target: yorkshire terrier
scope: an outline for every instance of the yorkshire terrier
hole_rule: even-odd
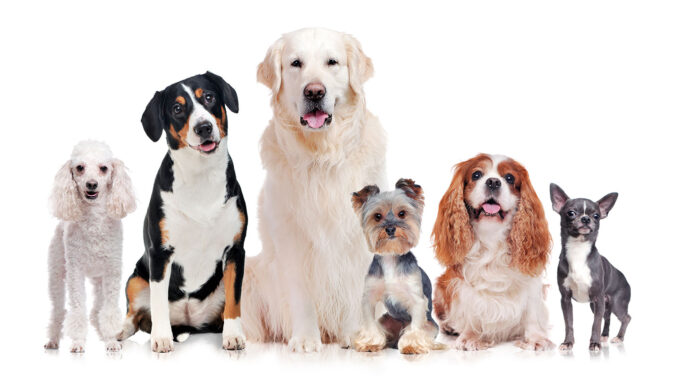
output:
[[[430,280],[424,270],[419,267],[411,250],[419,240],[421,220],[424,204],[424,198],[422,188],[409,179],[400,179],[397,183],[394,191],[380,193],[379,187],[372,185],[364,187],[361,191],[353,193],[352,200],[354,209],[359,217],[370,250],[375,254],[366,277],[362,303],[362,326],[354,341],[355,350],[363,352],[376,352],[386,347],[397,348],[404,354],[425,354],[431,349],[444,349],[445,345],[434,342],[439,330],[432,316],[432,288]],[[376,309],[381,302],[384,307],[379,312],[383,314],[377,320]]]

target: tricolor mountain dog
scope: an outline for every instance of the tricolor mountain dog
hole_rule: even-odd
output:
[[[170,85],[154,95],[142,116],[142,125],[149,138],[156,143],[164,130],[169,148],[158,170],[144,224],[145,253],[138,262],[126,285],[127,316],[118,339],[126,339],[140,329],[151,334],[151,347],[154,352],[168,352],[174,350],[173,340],[182,341],[191,333],[208,332],[222,332],[224,349],[242,349],[246,345],[240,317],[240,300],[245,257],[244,244],[247,226],[246,206],[227,147],[227,118],[225,106],[235,114],[239,111],[236,91],[218,75],[207,72]]]

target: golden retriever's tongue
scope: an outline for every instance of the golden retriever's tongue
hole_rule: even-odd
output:
[[[213,150],[215,148],[216,144],[215,142],[212,141],[202,144],[199,146],[201,150],[205,152],[209,152]]]
[[[482,205],[482,207],[485,213],[490,214],[495,214],[499,212],[500,210],[500,206],[496,204],[490,204],[486,203]]]
[[[316,129],[320,128],[324,123],[328,115],[328,114],[316,109],[314,112],[305,114],[303,118],[307,123],[310,128]]]

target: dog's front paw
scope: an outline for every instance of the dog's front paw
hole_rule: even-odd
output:
[[[559,346],[559,350],[562,351],[571,351],[573,348],[573,342],[564,342]]]
[[[151,347],[153,352],[161,353],[165,353],[170,352],[174,350],[174,346],[172,336],[166,337],[158,337],[152,335],[150,343],[151,343]]]
[[[426,332],[421,330],[408,330],[400,338],[398,342],[398,349],[403,354],[424,354],[434,347],[434,342]]]
[[[293,336],[288,342],[288,347],[290,351],[295,352],[304,353],[313,352],[317,352],[321,350],[321,342],[320,337],[317,338],[311,337]]]
[[[225,319],[224,322],[222,337],[223,341],[222,344],[223,349],[228,350],[241,350],[245,348],[245,336],[242,327],[241,322],[239,317],[234,319]]]
[[[539,338],[537,339],[526,339],[516,342],[515,345],[525,350],[538,351],[545,351],[554,348],[554,344],[550,340],[546,338]]]
[[[111,340],[106,342],[106,351],[109,352],[116,352],[121,351],[122,348],[121,343],[115,340]]]
[[[358,334],[353,342],[355,350],[361,352],[377,352],[385,348],[386,344],[386,339],[385,334],[377,329],[370,330],[362,329]]]
[[[44,344],[44,349],[49,350],[54,350],[59,348],[59,341],[57,340],[48,340],[48,342]]]
[[[71,350],[69,350],[73,353],[85,353],[84,342],[78,341],[74,341],[71,346]]]
[[[601,344],[596,342],[591,342],[589,346],[589,350],[592,352],[599,352],[601,349]]]
[[[620,344],[624,342],[623,338],[621,338],[617,336],[618,337],[615,337],[611,339],[611,343],[616,344]]]
[[[493,344],[490,342],[484,341],[480,338],[475,336],[461,336],[457,340],[455,346],[458,350],[469,351],[480,351],[488,349]]]

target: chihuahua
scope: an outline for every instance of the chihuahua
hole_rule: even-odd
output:
[[[379,351],[386,347],[398,348],[402,354],[426,354],[431,349],[443,349],[444,345],[434,342],[439,330],[431,314],[432,310],[432,288],[430,280],[424,270],[418,266],[416,259],[410,250],[418,243],[424,200],[422,188],[409,179],[401,179],[397,182],[395,191],[381,193],[376,185],[365,186],[361,191],[353,193],[352,200],[354,209],[359,217],[369,248],[375,255],[366,277],[362,302],[363,322],[360,332],[355,336],[354,345],[356,350],[372,352]],[[376,320],[376,306],[381,303],[384,305],[383,315]]]
[[[620,321],[621,326],[617,336],[610,341],[614,343],[622,343],[631,317],[627,312],[631,296],[631,289],[624,275],[612,265],[604,256],[600,255],[595,245],[601,220],[607,217],[618,197],[617,193],[609,193],[597,202],[582,198],[572,199],[556,184],[550,184],[550,192],[553,209],[561,215],[561,230],[562,248],[558,270],[558,283],[566,330],[565,339],[559,350],[567,351],[572,349],[574,343],[572,298],[578,302],[589,302],[595,317],[593,323],[589,349],[593,351],[600,351],[602,342],[607,342],[609,334],[610,318],[612,311]],[[601,327],[603,318],[605,327]]]

